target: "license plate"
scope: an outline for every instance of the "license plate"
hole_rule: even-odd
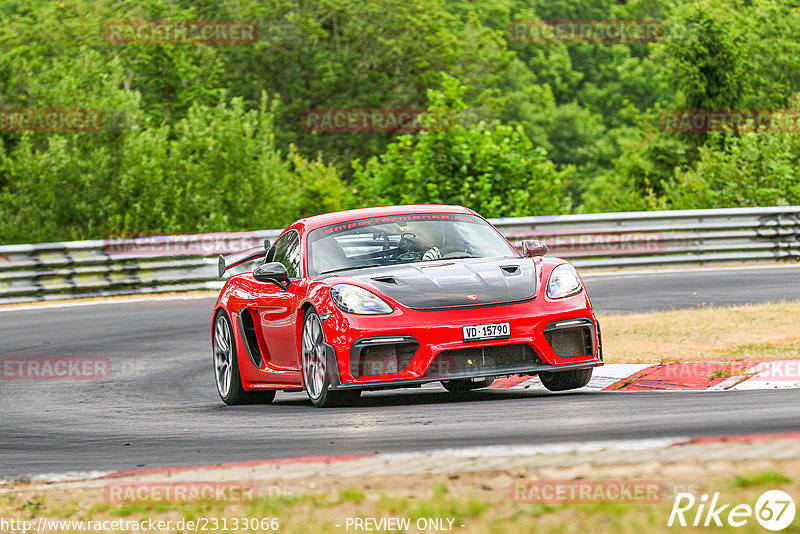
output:
[[[510,325],[507,321],[506,323],[497,323],[477,325],[467,326],[462,327],[463,333],[463,338],[464,342],[471,341],[510,338]]]

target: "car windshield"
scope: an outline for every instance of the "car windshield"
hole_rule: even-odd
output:
[[[438,214],[413,214],[376,217],[345,222],[315,229],[308,236],[308,267],[310,276],[367,267],[460,258],[493,257],[518,257],[515,250],[493,227],[480,218],[472,215],[442,213]]]

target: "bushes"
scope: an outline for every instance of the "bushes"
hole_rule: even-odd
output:
[[[388,147],[385,154],[371,158],[364,166],[356,160],[354,182],[361,205],[420,203],[463,204],[489,217],[515,216],[561,212],[561,182],[568,171],[557,171],[554,164],[547,160],[544,150],[533,146],[520,126],[480,123],[468,127],[463,124],[463,90],[454,79],[446,77],[441,92],[429,91],[429,112],[437,117],[449,111],[453,114],[452,127],[432,127],[415,136],[405,135]]]
[[[0,109],[110,109],[126,118],[130,131],[65,134],[0,132],[0,243],[89,238],[124,232],[191,232],[279,227],[298,217],[350,206],[411,202],[458,202],[495,217],[552,213],[797,203],[797,136],[778,134],[751,136],[670,133],[658,129],[659,112],[672,109],[786,109],[800,90],[800,45],[795,35],[800,9],[778,0],[762,0],[733,6],[726,0],[627,2],[461,1],[397,0],[278,2],[212,2],[81,0],[66,2],[0,0]],[[337,133],[304,131],[299,119],[305,109],[420,108],[443,71],[460,79],[469,91],[448,78],[443,91],[430,94],[431,110],[469,111],[454,128],[398,137],[390,132]],[[103,39],[103,25],[112,20],[194,20],[255,20],[262,32],[252,45],[166,44],[113,45]],[[507,30],[511,20],[536,19],[661,19],[667,24],[665,38],[654,43],[523,43],[510,40]]]
[[[700,148],[700,158],[695,167],[687,171],[677,172],[675,180],[667,187],[666,195],[675,209],[713,208],[735,206],[800,205],[800,133],[767,134],[746,133],[739,136],[720,134],[714,136],[709,144]],[[723,136],[728,137],[724,144],[717,139]],[[722,143],[724,148],[718,148]]]
[[[0,240],[4,243],[96,238],[113,233],[181,233],[279,228],[297,218],[344,207],[345,189],[335,170],[319,161],[307,161],[290,148],[286,155],[276,148],[274,140],[273,112],[264,96],[260,110],[245,111],[242,99],[223,99],[215,106],[193,105],[185,118],[172,125],[144,127],[134,125],[134,131],[119,134],[87,133],[49,136],[45,141],[36,141],[33,134],[25,134],[10,153],[0,152],[0,172],[9,178],[7,187],[0,193]]]

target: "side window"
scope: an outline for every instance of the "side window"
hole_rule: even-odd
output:
[[[279,262],[286,267],[289,278],[296,278],[300,277],[301,266],[300,245],[299,234],[295,231],[290,231],[277,240],[274,246],[274,252],[272,261]]]

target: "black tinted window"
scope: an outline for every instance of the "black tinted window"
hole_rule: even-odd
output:
[[[275,244],[274,256],[271,261],[280,262],[285,266],[289,277],[294,278],[300,277],[301,263],[299,235],[294,230],[280,237]]]
[[[468,214],[444,213],[429,213],[382,216],[334,224],[330,226],[314,229],[308,236],[308,271],[310,276],[352,268],[360,268],[376,265],[386,265],[458,258],[489,257],[518,257],[518,253],[495,228],[481,218]]]

